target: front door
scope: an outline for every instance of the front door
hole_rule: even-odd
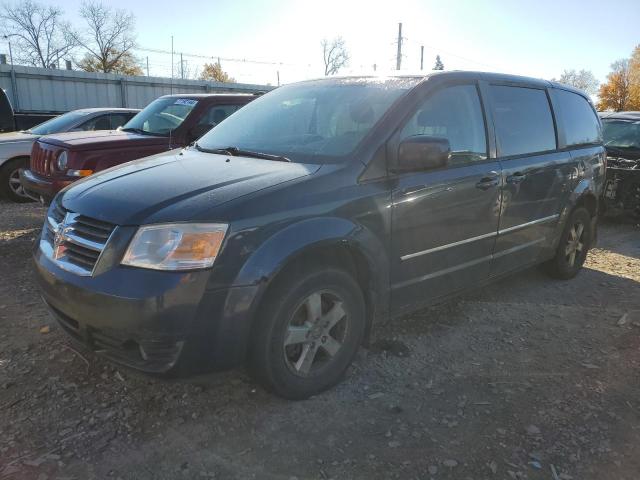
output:
[[[398,133],[400,141],[412,135],[427,135],[449,139],[452,152],[448,166],[437,170],[402,174],[395,181],[392,194],[392,308],[397,311],[411,308],[488,279],[491,257],[498,228],[499,210],[500,167],[498,161],[488,160],[485,121],[477,86],[471,83],[444,87],[428,95]]]

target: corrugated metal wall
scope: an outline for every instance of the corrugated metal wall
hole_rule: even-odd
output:
[[[0,88],[5,90],[15,110],[24,112],[35,111],[45,111],[62,112],[79,108],[98,107],[122,107],[141,108],[160,96],[173,93],[205,93],[232,92],[239,93],[271,90],[273,86],[247,84],[211,82],[153,77],[129,77],[111,74],[49,69],[20,66],[15,66],[12,73],[10,65],[0,65]]]

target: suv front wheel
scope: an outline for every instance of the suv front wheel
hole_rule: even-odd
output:
[[[323,391],[338,383],[353,360],[363,339],[365,330],[365,306],[362,291],[351,275],[340,269],[330,267],[298,275],[291,275],[281,279],[269,292],[263,310],[259,313],[252,337],[249,366],[254,377],[266,388],[283,397],[291,399],[304,399]]]

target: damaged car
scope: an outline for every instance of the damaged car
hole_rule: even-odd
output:
[[[624,216],[635,219],[640,219],[640,112],[618,112],[600,114],[603,127],[603,135],[605,147],[607,151],[607,174],[603,197],[603,205],[608,215],[615,216]]]

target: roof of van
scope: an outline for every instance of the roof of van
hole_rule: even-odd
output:
[[[523,76],[490,72],[468,71],[459,71],[432,71],[426,74],[419,73],[413,74],[400,74],[392,73],[387,75],[383,74],[377,75],[360,75],[338,76],[321,78],[299,82],[298,83],[314,82],[323,83],[325,82],[338,84],[341,83],[350,83],[359,81],[364,82],[378,82],[418,84],[431,78],[443,76],[452,79],[478,79],[485,80],[489,82],[512,83],[522,85],[536,86],[541,88],[552,87],[574,92],[579,94],[589,99],[588,95],[584,92],[571,86],[543,79]]]

